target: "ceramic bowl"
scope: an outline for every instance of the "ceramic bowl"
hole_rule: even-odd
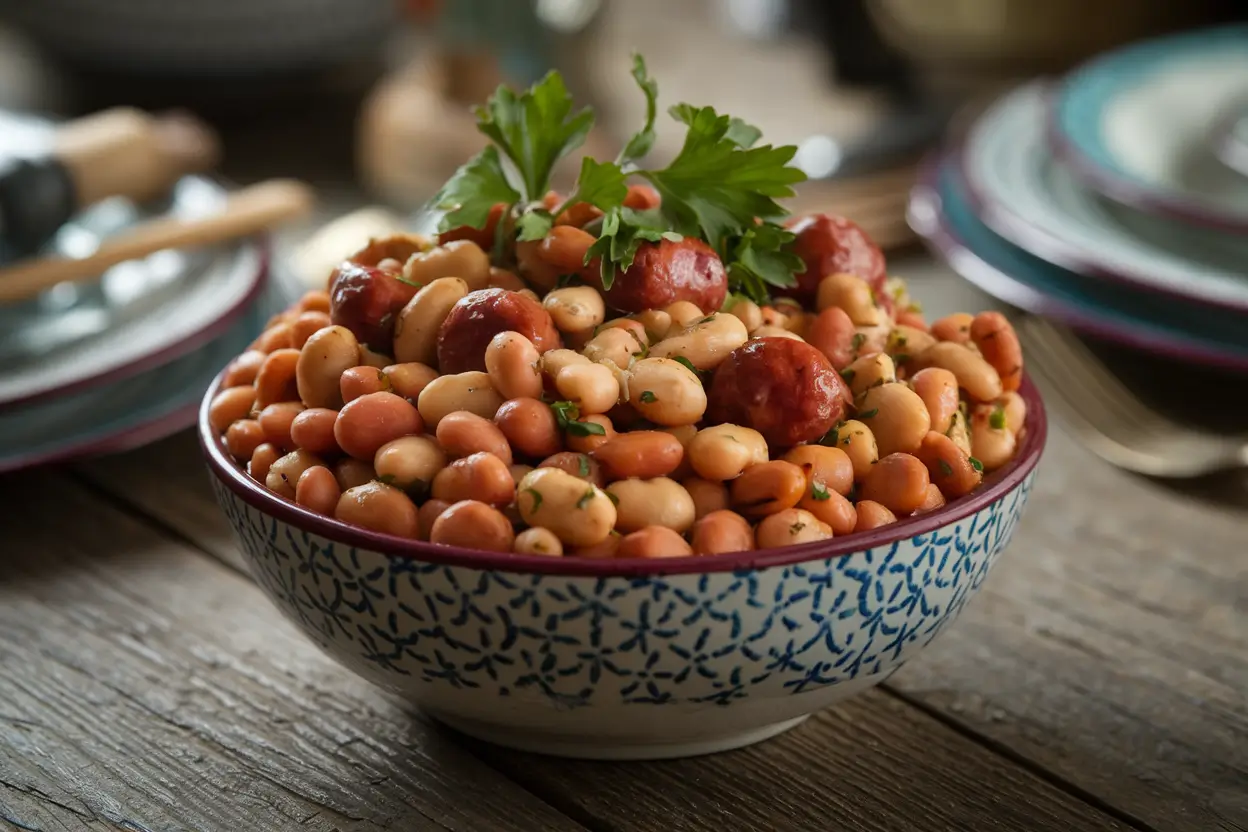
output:
[[[305,510],[256,484],[228,455],[207,422],[209,391],[200,414],[200,435],[217,500],[237,534],[254,577],[280,610],[328,654],[361,676],[416,703],[423,711],[465,734],[505,746],[563,756],[605,759],[658,759],[717,752],[757,742],[796,726],[816,711],[880,683],[917,654],[954,620],[1008,544],[1023,513],[1047,435],[1044,408],[1029,380],[1021,391],[1029,407],[1026,433],[1014,462],[990,476],[981,489],[939,510],[874,531],[812,544],[720,556],[608,561],[488,553],[427,544],[363,531]]]

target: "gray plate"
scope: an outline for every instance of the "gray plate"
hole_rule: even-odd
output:
[[[104,332],[152,311],[207,271],[219,267],[220,249],[195,252],[165,251],[109,269],[96,283],[62,284],[33,299],[11,304],[0,304],[0,362],[25,361]],[[201,177],[186,177],[176,185],[168,200],[144,207],[120,198],[107,200],[89,208],[63,227],[43,253],[74,257],[91,253],[104,238],[145,219],[162,214],[190,218],[208,215],[219,209],[227,195],[222,186]],[[0,156],[36,157],[51,146],[52,122],[0,111]]]

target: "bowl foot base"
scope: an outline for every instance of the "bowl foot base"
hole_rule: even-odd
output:
[[[630,743],[587,736],[584,740],[525,731],[453,716],[426,709],[428,714],[452,729],[479,740],[515,750],[568,758],[617,761],[643,761],[682,758],[718,753],[744,747],[772,738],[797,726],[808,718],[809,714],[740,732],[672,742],[648,742]]]

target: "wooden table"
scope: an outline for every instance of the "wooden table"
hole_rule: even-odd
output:
[[[195,443],[189,432],[131,454],[0,479],[0,828],[26,830],[483,830],[881,830],[1149,830],[1185,832],[1248,830],[1248,560],[1243,483],[1223,502],[1192,496],[1124,474],[1089,456],[1058,428],[1053,433],[1027,515],[1011,547],[955,626],[884,686],[818,715],[786,736],[741,751],[674,762],[618,764],[563,761],[503,750],[464,739],[343,670],[304,639],[250,582],[231,534],[211,497]],[[984,305],[942,271],[918,260],[900,268],[935,309]]]

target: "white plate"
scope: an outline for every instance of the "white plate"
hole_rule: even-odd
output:
[[[1210,230],[1178,225],[1105,199],[1088,189],[1069,169],[1052,158],[1045,140],[1045,87],[1035,84],[1022,87],[995,103],[972,128],[963,148],[962,167],[982,220],[1000,235],[1040,258],[1082,274],[1114,280],[1216,306],[1248,310],[1248,240]]]
[[[1052,103],[1052,136],[1056,147],[1083,179],[1108,196],[1145,212],[1164,215],[1192,224],[1248,233],[1248,179],[1230,174],[1210,140],[1232,109],[1248,95],[1248,26],[1238,25],[1186,33],[1149,41],[1108,53],[1071,73],[1056,91]]]

